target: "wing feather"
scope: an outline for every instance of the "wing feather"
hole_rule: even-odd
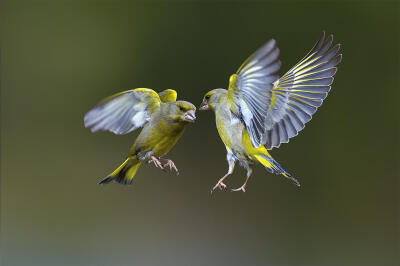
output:
[[[322,104],[331,88],[337,69],[336,67],[340,62],[342,58],[341,54],[337,55],[341,44],[337,44],[330,48],[333,42],[333,35],[329,35],[325,40],[325,31],[308,54],[293,67],[283,76],[274,82],[271,92],[271,102],[264,126],[265,131],[262,140],[268,150],[274,147],[279,147],[281,143],[286,143],[291,138],[297,135],[304,127],[307,122],[311,120],[312,116]]]
[[[239,68],[237,72],[231,76],[229,84],[228,95],[228,101],[231,111],[239,118],[243,121],[250,136],[251,142],[254,147],[258,147],[261,143],[261,141],[264,131],[265,118],[267,114],[271,101],[270,92],[272,88],[272,82],[279,78],[277,73],[281,65],[279,58],[280,52],[275,40],[271,39],[262,46],[246,60]]]
[[[156,92],[150,89],[140,88],[122,92],[107,98],[94,106],[84,117],[84,124],[86,128],[90,128],[92,132],[103,131],[109,131],[118,134],[126,134],[136,129],[145,125],[150,119],[152,114],[159,108],[161,100]]]

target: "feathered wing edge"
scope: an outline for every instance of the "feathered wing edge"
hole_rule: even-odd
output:
[[[342,54],[337,55],[341,44],[337,44],[330,49],[333,41],[333,35],[329,35],[325,41],[325,32],[323,32],[320,38],[308,54],[293,67],[283,76],[275,82],[272,91],[271,105],[268,112],[265,122],[265,132],[263,136],[263,142],[268,150],[275,147],[279,147],[281,143],[288,143],[289,139],[295,136],[304,128],[306,123],[311,120],[312,116],[316,111],[326,97],[331,88],[332,83],[337,70],[336,66],[342,61]]]
[[[145,125],[149,120],[151,115],[157,108],[160,104],[160,99],[157,93],[151,89],[139,88],[118,93],[105,99],[94,106],[91,110],[87,112],[84,118],[84,123],[85,127],[90,128],[92,132],[103,131],[109,131],[119,135],[128,133]]]
[[[270,105],[270,92],[272,88],[272,82],[278,78],[277,73],[281,65],[279,58],[280,52],[275,40],[271,39],[262,46],[247,59],[245,61],[238,70],[237,73],[231,76],[228,93],[228,97],[232,106],[231,110],[244,122],[250,136],[251,142],[254,147],[258,147],[261,143],[262,136],[264,132],[264,120],[267,114],[268,108]]]

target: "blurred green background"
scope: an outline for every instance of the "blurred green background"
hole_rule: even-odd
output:
[[[321,4],[317,2],[227,3],[136,3],[129,1],[19,1],[4,0],[1,6],[1,265],[94,265],[396,265],[399,261],[399,151],[398,111],[399,87],[399,3],[337,3]],[[246,57],[269,38],[275,37],[281,50],[282,74],[297,62],[311,48],[323,29],[335,35],[335,42],[341,42],[344,56],[329,97],[300,135],[271,154],[303,184],[300,189],[280,177],[269,174],[262,167],[256,167],[246,193],[218,192],[210,196],[210,189],[226,171],[225,149],[215,130],[214,116],[211,112],[197,113],[198,121],[187,128],[183,137],[169,155],[181,170],[179,176],[145,165],[139,171],[131,187],[115,185],[97,186],[97,182],[121,163],[137,133],[121,136],[105,133],[92,134],[83,127],[83,116],[98,100],[125,89],[145,86],[160,91],[167,88],[178,89],[178,97],[199,105],[204,94],[209,89],[227,86],[228,79]],[[245,171],[239,167],[227,182],[230,187],[237,187],[244,181]]]

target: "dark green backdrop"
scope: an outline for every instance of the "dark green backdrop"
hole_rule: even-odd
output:
[[[136,3],[117,1],[7,1],[1,4],[1,265],[94,265],[336,265],[395,265],[399,249],[399,172],[398,133],[399,65],[399,5],[392,3],[354,3],[283,2],[242,4],[238,3]],[[303,183],[300,189],[257,166],[246,193],[218,192],[210,196],[210,189],[226,171],[225,149],[217,135],[213,113],[197,113],[198,121],[187,129],[183,137],[169,155],[180,169],[181,175],[177,176],[146,165],[140,169],[131,188],[115,185],[97,186],[97,182],[121,163],[136,135],[118,136],[107,133],[92,134],[83,127],[83,116],[98,100],[124,89],[146,86],[158,90],[173,88],[179,91],[179,98],[191,101],[198,106],[206,90],[227,86],[228,78],[248,55],[269,38],[275,37],[281,50],[282,75],[311,48],[323,29],[335,35],[335,41],[342,44],[343,59],[328,98],[301,134],[272,152],[273,156]],[[238,167],[227,183],[231,188],[240,185],[246,173]]]

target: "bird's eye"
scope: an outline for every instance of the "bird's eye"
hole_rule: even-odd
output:
[[[180,111],[185,111],[185,108],[181,106],[179,107]]]
[[[206,98],[204,99],[209,100],[210,99],[210,95],[208,95],[204,97]]]

